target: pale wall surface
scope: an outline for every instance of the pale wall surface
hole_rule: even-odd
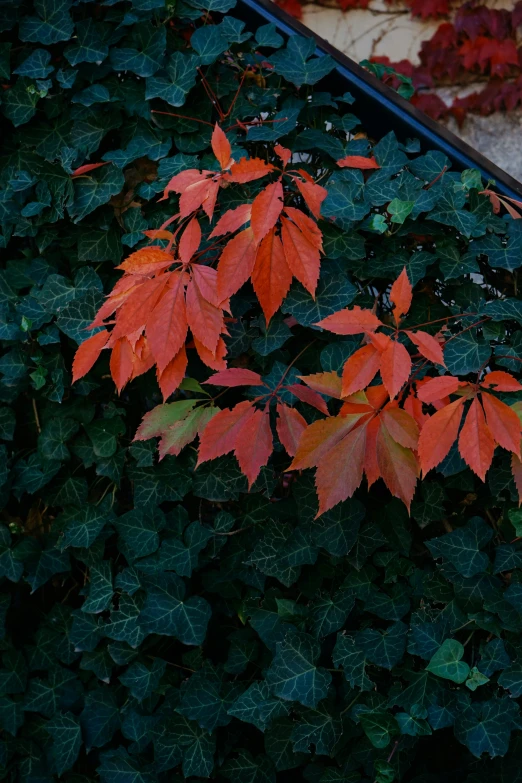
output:
[[[401,9],[394,5],[393,10],[382,0],[371,0],[368,10],[354,9],[343,13],[333,0],[321,0],[322,6],[312,3],[305,6],[303,22],[311,29],[357,62],[375,56],[388,56],[392,62],[407,58],[416,64],[422,41],[431,38],[441,22],[413,20],[408,9]],[[448,123],[449,127],[466,141],[516,178],[522,181],[522,110],[507,114],[499,113],[486,117],[470,116],[460,130],[453,120]],[[512,9],[516,0],[482,0],[488,7]],[[447,92],[441,96],[449,103]],[[471,85],[466,90],[472,91],[476,88]]]

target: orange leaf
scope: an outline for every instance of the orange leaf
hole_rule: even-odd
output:
[[[522,503],[522,462],[516,454],[511,454],[511,467],[514,480],[517,490],[519,497],[519,507]]]
[[[210,350],[204,346],[194,337],[194,344],[200,359],[207,366],[211,369],[217,372],[227,369],[226,354],[227,356],[227,348],[222,336],[220,336],[217,345],[215,353],[210,352]]]
[[[404,448],[416,450],[418,445],[419,433],[419,427],[413,418],[404,410],[397,407],[388,406],[382,411],[381,416],[383,423],[394,441],[401,445]]]
[[[72,383],[74,383],[88,373],[95,363],[109,338],[109,332],[105,328],[86,339],[78,348],[75,354],[72,367]]]
[[[321,186],[315,183],[306,181],[304,182],[295,176],[294,181],[306,204],[316,219],[320,218],[321,205],[327,195],[327,190]]]
[[[172,177],[165,189],[163,199],[168,197],[169,192],[173,191],[179,194],[181,194],[190,186],[207,179],[207,177],[214,173],[207,170],[201,171],[197,169],[187,169]]]
[[[257,251],[252,276],[252,283],[257,297],[261,305],[267,326],[273,315],[277,312],[288,292],[292,279],[292,273],[287,264],[281,240],[275,233],[275,229],[271,229],[262,241]]]
[[[503,402],[492,395],[484,392],[481,394],[488,427],[496,442],[500,446],[520,457],[521,427],[521,422],[515,411]]]
[[[72,172],[71,177],[75,177],[83,175],[89,172],[105,165],[108,165],[109,161],[104,161],[106,162],[102,162],[87,164],[83,165],[79,167]]]
[[[249,489],[257,478],[261,468],[266,465],[273,450],[273,438],[270,423],[270,418],[268,410],[264,411],[257,409],[244,423],[241,429],[234,452],[242,472],[247,477]]]
[[[233,387],[251,385],[266,385],[259,374],[248,369],[238,368],[230,368],[217,373],[209,377],[204,383],[209,384],[227,387]]]
[[[456,392],[460,386],[460,382],[458,378],[453,376],[441,376],[430,380],[418,389],[417,395],[420,400],[426,403],[432,403],[440,400]]]
[[[513,392],[522,390],[522,386],[511,374],[504,371],[494,371],[487,374],[480,384],[483,388],[489,388],[501,392]]]
[[[317,225],[317,223],[304,213],[302,210],[291,207],[285,207],[284,212],[298,227],[308,242],[314,247],[322,252],[323,248],[322,242],[323,236],[321,231]]]
[[[359,391],[369,385],[377,373],[379,369],[381,361],[381,353],[371,344],[362,347],[349,357],[343,368],[342,381],[342,397],[347,397],[355,392]]]
[[[257,246],[252,228],[246,228],[230,240],[224,248],[220,258],[218,266],[217,287],[218,295],[222,300],[231,296],[238,291],[241,287],[250,277],[255,264]]]
[[[294,457],[303,433],[308,426],[306,421],[302,415],[296,410],[282,403],[277,403],[277,410],[278,418],[276,422],[276,428],[279,439],[289,456]]]
[[[444,358],[441,344],[438,341],[435,337],[425,332],[421,331],[414,332],[406,331],[406,333],[410,339],[417,347],[422,356],[434,363],[445,367]]]
[[[202,234],[199,223],[196,217],[193,217],[189,222],[180,238],[178,250],[178,255],[182,262],[189,263],[193,256],[200,246]]]
[[[224,132],[216,122],[211,139],[211,145],[215,156],[219,163],[222,170],[226,169],[230,164],[231,160],[231,146]]]
[[[222,310],[209,302],[204,298],[198,285],[195,279],[192,279],[187,287],[186,298],[186,308],[188,324],[195,338],[215,356],[219,338],[223,327],[223,314]]]
[[[424,425],[420,433],[418,451],[422,470],[424,474],[436,466],[446,457],[458,435],[463,413],[464,398],[459,398],[434,414]]]
[[[187,360],[185,345],[183,345],[178,353],[161,373],[157,372],[157,378],[164,401],[166,401],[174,391],[178,388],[185,376],[188,361]]]
[[[217,291],[217,271],[211,267],[200,264],[192,264],[192,278],[196,283],[201,294],[205,300],[219,308],[224,300],[219,297]]]
[[[283,162],[283,166],[286,167],[292,156],[292,151],[286,148],[277,143],[274,147],[274,151],[281,160]]]
[[[459,451],[462,457],[472,470],[484,481],[487,471],[491,464],[495,448],[495,442],[492,434],[486,423],[483,410],[477,397],[475,397],[471,404],[459,437]]]
[[[297,376],[309,387],[320,393],[337,399],[341,399],[341,379],[336,372],[331,371],[304,376]]]
[[[372,311],[368,309],[363,309],[356,305],[351,310],[345,309],[326,317],[316,324],[314,324],[321,327],[336,334],[345,335],[352,335],[374,331],[383,324]]]
[[[231,409],[221,410],[209,423],[201,436],[198,459],[198,466],[204,462],[224,455],[234,450],[244,427],[250,418],[254,416],[255,412],[252,401],[243,401]]]
[[[319,394],[306,386],[298,384],[293,384],[286,387],[288,391],[295,395],[299,400],[312,406],[326,415],[329,416],[329,412],[325,401]]]
[[[390,340],[389,344],[383,352],[381,356],[380,370],[383,383],[391,399],[394,399],[400,390],[408,380],[411,372],[412,365],[410,356],[404,345],[397,340]]]
[[[244,157],[238,162],[231,165],[229,174],[225,175],[225,180],[236,183],[244,184],[258,179],[268,174],[274,170],[274,166],[257,157],[247,159]]]
[[[153,229],[151,230],[146,230],[141,232],[150,239],[165,240],[169,241],[174,237],[171,231],[164,229]]]
[[[119,392],[120,393],[131,377],[133,369],[133,354],[132,347],[126,337],[122,337],[116,341],[111,354],[110,365],[111,376]]]
[[[242,204],[236,208],[228,210],[218,221],[215,227],[209,237],[209,239],[226,234],[235,232],[250,220],[251,210],[251,204]]]
[[[281,180],[270,184],[263,189],[255,198],[252,204],[251,221],[251,227],[253,231],[256,242],[259,243],[263,238],[275,225],[280,215],[283,208],[283,189]]]
[[[132,292],[118,311],[117,322],[110,336],[115,339],[131,334],[144,327],[154,308],[160,299],[169,280],[172,273],[167,273],[146,281]]]
[[[288,266],[296,278],[314,298],[319,277],[320,265],[320,257],[318,249],[311,244],[297,226],[287,218],[281,218],[283,247]]]
[[[199,179],[187,187],[181,194],[179,202],[180,215],[181,219],[187,217],[200,208],[209,195],[211,185],[211,181],[207,176]]]
[[[210,221],[212,221],[214,209],[215,208],[218,192],[219,192],[220,184],[218,179],[212,179],[209,184],[207,193],[202,203],[202,207]],[[181,198],[180,200],[180,206],[181,204]]]
[[[377,458],[377,437],[381,424],[380,416],[376,416],[368,422],[365,454],[363,466],[367,481],[368,490],[381,476]]]
[[[350,155],[337,161],[337,165],[341,167],[364,169],[379,169],[380,167],[375,159],[356,155]]]
[[[408,277],[406,267],[404,267],[401,273],[392,286],[390,292],[389,297],[394,306],[394,318],[397,325],[399,323],[401,316],[405,315],[409,310],[411,305],[413,293],[412,287]]]
[[[366,444],[367,429],[365,423],[351,432],[324,455],[316,471],[315,482],[319,499],[318,517],[334,506],[352,496],[361,483],[362,478]]]
[[[148,246],[140,249],[130,254],[116,269],[123,269],[127,274],[146,275],[159,272],[173,264],[174,260],[171,254],[157,246]]]
[[[131,380],[133,380],[141,375],[145,373],[153,367],[155,363],[147,338],[143,335],[141,335],[136,343],[133,356],[133,370]]]
[[[358,414],[342,415],[316,421],[309,425],[303,434],[295,457],[290,467],[291,470],[298,470],[317,466],[329,451],[354,428],[365,414]]]
[[[129,297],[142,285],[146,282],[145,278],[137,276],[128,276],[124,275],[115,285],[112,291],[98,311],[94,320],[87,328],[92,329],[103,325],[105,320],[115,311],[120,308]]]
[[[382,477],[392,495],[402,500],[409,510],[414,493],[419,473],[419,468],[415,455],[411,450],[396,442],[387,427],[383,424],[378,432],[376,445],[378,466]]]
[[[178,272],[172,272],[169,278],[164,294],[156,305],[147,319],[146,326],[146,335],[160,374],[177,354],[184,343],[187,335],[188,328],[184,293],[185,287],[186,275]]]

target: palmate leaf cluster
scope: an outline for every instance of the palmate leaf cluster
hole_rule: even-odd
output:
[[[448,372],[473,382],[484,368],[519,373],[522,350],[518,270],[522,264],[522,223],[494,214],[477,171],[453,172],[444,154],[420,150],[416,141],[384,132],[380,140],[367,139],[350,96],[328,93],[329,60],[314,57],[312,44],[296,38],[287,44],[270,24],[253,31],[231,15],[233,0],[82,2],[39,0],[0,3],[1,134],[0,213],[2,227],[0,399],[1,569],[0,765],[8,781],[136,783],[208,779],[241,783],[274,783],[292,778],[314,782],[516,783],[520,776],[522,669],[522,518],[507,453],[499,450],[483,484],[466,466],[456,449],[419,484],[410,512],[379,483],[317,517],[317,498],[310,471],[289,475],[289,459],[274,434],[275,451],[250,490],[232,455],[209,461],[197,469],[194,448],[158,461],[153,441],[133,441],[142,415],[162,402],[153,372],[143,375],[117,396],[104,356],[85,378],[71,386],[71,359],[101,303],[121,275],[114,267],[149,241],[144,235],[176,213],[178,195],[159,201],[167,182],[185,168],[215,169],[210,143],[217,112],[205,93],[208,85],[229,115],[226,126],[234,157],[269,155],[274,141],[302,155],[300,164],[329,191],[322,206],[324,253],[315,301],[297,281],[268,327],[249,284],[232,297],[226,340],[230,364],[259,373],[269,388],[297,383],[299,375],[338,370],[362,342],[318,329],[314,324],[346,306],[373,307],[405,267],[416,292],[404,328],[421,324],[433,334],[447,322],[445,357]],[[189,345],[188,376],[175,399],[199,398],[208,372]],[[222,191],[221,211],[255,199],[256,182]],[[350,155],[375,158],[379,170],[338,169],[335,161]],[[317,413],[286,390],[283,399],[311,423]],[[215,404],[228,407],[244,399],[243,389],[223,391]],[[92,162],[106,165],[74,175],[78,168]],[[503,395],[510,405],[521,395]]]

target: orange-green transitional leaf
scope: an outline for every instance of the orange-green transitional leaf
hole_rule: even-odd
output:
[[[182,234],[179,242],[178,253],[180,260],[184,263],[189,263],[195,253],[200,247],[202,235],[200,225],[196,217],[195,217],[190,220]]]
[[[257,251],[252,276],[252,285],[263,311],[267,326],[273,316],[279,309],[290,288],[292,277],[292,273],[287,264],[281,240],[275,233],[275,229],[271,229],[262,241]]]
[[[318,420],[309,425],[303,434],[294,459],[290,467],[291,470],[298,470],[318,466],[327,453],[358,424],[365,414],[360,412],[359,414],[344,415]]]
[[[80,345],[75,354],[72,367],[72,382],[75,382],[87,374],[94,365],[110,336],[108,331],[104,329],[91,336]]]
[[[210,350],[204,346],[194,337],[194,344],[200,359],[207,366],[216,372],[224,370],[227,368],[226,356],[227,354],[227,348],[222,336],[220,336],[217,345],[215,353],[210,352]]]
[[[225,176],[226,181],[243,184],[259,179],[268,174],[274,170],[274,166],[257,157],[247,159],[243,157],[238,162],[234,162],[230,168],[230,173]]]
[[[144,275],[155,274],[169,267],[174,261],[173,256],[158,246],[148,246],[140,249],[132,253],[116,268],[124,270],[127,274]]]
[[[256,258],[257,245],[252,228],[246,228],[230,240],[224,248],[220,258],[218,267],[217,288],[218,295],[222,301],[238,291],[251,276]]]
[[[520,449],[522,432],[521,423],[519,418],[514,410],[503,402],[492,395],[484,392],[481,396],[488,427],[496,442],[499,446],[520,456]]]
[[[282,403],[277,403],[277,410],[278,417],[276,423],[277,432],[279,439],[289,456],[294,457],[296,453],[301,438],[308,425],[303,416],[296,410]]]
[[[393,495],[403,501],[409,511],[419,474],[419,468],[417,460],[413,452],[396,441],[387,427],[383,417],[383,422],[377,434],[376,443],[377,460],[380,473],[387,487]]]
[[[347,397],[355,392],[362,390],[369,385],[379,370],[381,359],[381,354],[373,345],[369,344],[359,349],[348,358],[343,368],[342,379],[342,397]]]
[[[301,231],[293,222],[284,217],[281,219],[283,248],[288,266],[295,277],[314,298],[319,277],[320,265],[320,256],[318,248],[310,243]]]
[[[316,472],[315,483],[319,500],[318,517],[339,503],[352,496],[361,483],[363,472],[367,433],[366,423],[364,423],[352,431],[323,456]]]
[[[487,388],[501,392],[513,392],[522,390],[522,385],[511,374],[504,371],[494,371],[486,375],[480,384],[483,388]]]
[[[443,352],[441,345],[435,337],[423,331],[411,332],[413,331],[405,331],[411,341],[416,345],[421,355],[434,363],[445,367]]]
[[[249,222],[251,214],[251,204],[243,204],[235,208],[228,210],[218,221],[214,229],[210,234],[209,239],[231,233],[233,233],[243,226],[245,223]]]
[[[448,375],[431,379],[418,388],[417,396],[422,402],[431,403],[441,400],[457,391],[461,383],[457,377]]]
[[[227,387],[232,387],[252,385],[265,385],[261,376],[257,373],[248,369],[238,368],[230,368],[216,373],[208,378],[204,383],[209,384]]]
[[[112,339],[116,339],[129,335],[144,327],[154,308],[159,301],[163,293],[172,273],[167,273],[146,281],[141,285],[136,287],[126,299],[119,310],[116,324],[111,334]]]
[[[186,274],[174,271],[170,276],[163,295],[147,319],[146,328],[146,335],[154,358],[160,372],[162,372],[179,351],[186,339],[188,328],[185,301],[185,292]]]
[[[354,413],[363,411],[370,412],[374,412],[380,410],[384,404],[389,400],[389,396],[383,385],[375,385],[367,388],[365,391],[359,391],[352,394],[345,398],[341,412]]]
[[[293,384],[286,387],[288,391],[292,392],[299,400],[312,406],[326,415],[329,416],[329,412],[325,401],[319,394],[310,388],[299,384]]]
[[[279,158],[282,162],[285,168],[292,156],[292,152],[287,148],[285,148],[279,144],[274,145],[274,151]]]
[[[418,451],[421,467],[424,474],[442,462],[449,452],[458,435],[463,413],[464,398],[459,398],[437,412],[427,420],[421,431],[419,438]]]
[[[398,324],[402,316],[406,314],[409,310],[411,305],[413,293],[412,287],[408,277],[406,267],[404,267],[401,273],[392,286],[390,292],[389,297],[394,306],[393,312],[395,321]]]
[[[125,336],[116,341],[112,350],[110,361],[110,369],[111,375],[119,394],[130,379],[133,371],[133,352],[131,344]]]
[[[380,416],[374,416],[367,424],[366,446],[363,467],[369,489],[381,476],[377,456],[377,436],[381,426],[381,420]]]
[[[368,309],[363,309],[356,305],[351,310],[345,309],[337,312],[323,319],[315,325],[319,326],[333,333],[343,335],[352,335],[373,332],[383,324],[372,311]]]
[[[150,411],[146,413],[134,437],[134,441],[139,441],[161,436],[174,424],[187,416],[197,404],[198,400],[192,399],[185,399],[171,403],[158,405]]]
[[[341,379],[337,373],[332,371],[298,377],[306,384],[306,385],[317,392],[337,399],[341,399]]]
[[[382,381],[391,399],[394,399],[403,386],[408,381],[411,371],[411,358],[405,346],[397,340],[390,340],[387,346],[381,355],[380,370]]]
[[[322,239],[323,239],[323,235],[316,222],[306,215],[302,210],[291,207],[285,207],[284,212],[298,227],[307,241],[318,250],[322,252],[323,248]]]
[[[281,180],[267,185],[256,197],[252,203],[251,222],[251,227],[256,241],[258,244],[276,224],[283,208],[283,189]]]
[[[255,409],[251,401],[243,401],[231,409],[224,409],[214,416],[203,432],[200,441],[198,460],[198,465],[204,462],[224,455],[234,450],[248,420],[255,415]]]
[[[231,146],[223,130],[216,124],[211,139],[211,145],[215,156],[219,163],[222,170],[227,169],[231,162]]]
[[[321,205],[327,195],[327,190],[321,186],[313,182],[303,181],[295,176],[294,181],[306,204],[316,219],[319,219],[321,215]]]
[[[492,434],[485,420],[484,413],[478,397],[474,397],[459,436],[459,451],[462,457],[471,469],[484,481],[486,473],[491,464],[495,448],[495,442]]]
[[[418,446],[419,432],[419,427],[413,418],[404,410],[389,404],[381,413],[382,422],[393,439],[404,448],[416,450]]]
[[[343,167],[361,169],[379,169],[380,167],[375,159],[356,155],[349,155],[337,161],[337,166]]]
[[[157,371],[157,379],[164,400],[167,400],[174,391],[179,387],[185,376],[187,365],[188,363],[185,346],[183,345],[178,353],[161,373]]]
[[[186,294],[186,311],[188,324],[194,337],[213,354],[215,355],[219,338],[223,328],[223,314],[222,310],[209,302],[205,299],[194,277],[188,284]]]
[[[249,489],[257,478],[262,467],[266,465],[273,450],[273,438],[270,423],[270,418],[268,410],[263,411],[256,409],[253,414],[246,419],[238,435],[234,452],[242,473],[248,478]]]
[[[202,432],[212,417],[218,413],[219,409],[213,406],[207,407],[201,406],[190,412],[182,419],[173,424],[164,432],[158,447],[160,461],[166,454],[177,456],[185,446],[192,442],[196,436]]]
[[[519,507],[522,503],[522,462],[516,454],[511,454],[511,468],[513,477],[517,490],[519,498]]]

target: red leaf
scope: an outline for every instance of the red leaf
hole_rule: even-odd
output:
[[[434,363],[445,367],[444,358],[441,344],[440,344],[436,338],[426,332],[420,331],[414,332],[406,331],[406,333],[410,339],[417,347],[422,356]]]
[[[486,473],[491,464],[495,448],[495,442],[490,430],[486,423],[483,410],[477,397],[474,398],[471,404],[459,437],[459,451],[462,457],[472,470],[484,481]]]
[[[72,383],[74,383],[88,373],[95,363],[108,340],[110,335],[108,331],[104,329],[87,338],[78,348],[75,354],[72,366]]]
[[[273,440],[268,410],[264,411],[257,409],[244,423],[241,429],[234,452],[242,472],[247,477],[250,488],[257,478],[261,468],[266,465],[273,450]]]
[[[72,172],[71,177],[75,177],[83,175],[89,172],[105,165],[108,165],[109,161],[104,161],[106,162],[101,162],[83,165],[79,167]]]
[[[209,195],[211,186],[211,181],[208,177],[200,178],[188,186],[181,194],[179,202],[180,215],[181,219],[187,217],[200,208]]]
[[[173,256],[158,246],[149,246],[136,251],[132,253],[116,268],[124,270],[127,274],[142,275],[147,275],[157,273],[167,268],[174,263]]]
[[[360,421],[364,414],[352,414],[347,416],[341,415],[316,421],[307,427],[300,441],[298,449],[290,468],[292,470],[299,470],[318,466],[324,458],[342,438],[346,436]]]
[[[388,428],[383,424],[377,433],[376,446],[378,467],[385,484],[393,495],[402,500],[409,510],[414,493],[419,473],[419,468],[415,455],[411,450],[396,442]]]
[[[521,432],[521,422],[515,411],[503,402],[492,395],[487,393],[482,393],[482,399],[488,427],[496,442],[499,446],[520,456]]]
[[[408,380],[411,372],[411,359],[406,347],[396,340],[391,340],[381,356],[380,371],[383,383],[391,399],[393,400],[400,390]]]
[[[282,161],[284,168],[291,159],[292,155],[292,151],[286,148],[277,143],[274,147],[274,151]]]
[[[322,242],[323,236],[321,231],[317,225],[317,223],[308,216],[304,214],[302,210],[291,207],[285,207],[284,211],[287,216],[291,218],[303,234],[307,241],[314,247],[322,252],[323,248]]]
[[[262,241],[257,251],[252,276],[252,283],[257,297],[261,305],[267,326],[272,317],[279,309],[290,288],[292,277],[292,273],[287,264],[281,240],[275,233],[275,229],[271,229]]]
[[[299,400],[312,406],[326,415],[329,416],[329,412],[325,401],[319,394],[306,386],[298,384],[292,384],[286,387],[288,391],[292,392]]]
[[[207,170],[201,171],[195,169],[187,169],[172,177],[165,189],[163,199],[166,199],[171,191],[181,194],[190,186],[201,182],[207,179],[207,177],[214,173]]]
[[[362,347],[349,357],[343,368],[342,381],[342,396],[347,397],[355,392],[359,391],[369,385],[379,370],[381,359],[381,353],[371,344]]]
[[[230,167],[230,173],[225,176],[226,181],[243,184],[256,180],[268,174],[274,170],[274,166],[259,158],[255,158],[246,159],[244,156],[239,162],[235,163]]]
[[[172,273],[167,273],[146,281],[135,289],[118,311],[116,324],[110,336],[115,339],[131,334],[144,327],[151,313],[161,297]]]
[[[464,398],[459,398],[434,414],[424,425],[421,431],[419,439],[418,452],[423,473],[425,474],[442,462],[449,452],[458,435],[463,413]]]
[[[209,384],[227,387],[232,387],[252,385],[266,385],[259,374],[248,369],[236,368],[230,368],[217,373],[209,377],[204,383]]]
[[[419,432],[418,426],[414,419],[404,410],[397,407],[388,406],[381,412],[381,418],[386,428],[393,439],[404,448],[416,450],[418,446]]]
[[[517,455],[513,454],[511,456],[511,466],[513,477],[517,490],[519,498],[519,507],[522,503],[522,462]]]
[[[119,394],[132,376],[133,369],[133,354],[132,347],[126,337],[122,337],[116,341],[111,354],[110,363],[110,367],[111,375]]]
[[[209,302],[204,298],[195,279],[192,279],[188,285],[186,293],[186,308],[188,324],[195,338],[213,354],[215,355],[219,338],[223,328],[223,314],[222,310]]]
[[[178,255],[182,262],[189,263],[195,253],[199,248],[202,235],[199,223],[196,217],[193,217],[189,222],[180,238],[178,250]]]
[[[219,163],[222,170],[224,170],[229,167],[231,156],[231,146],[224,132],[216,122],[216,124],[211,139],[211,145],[215,156]]]
[[[195,282],[201,294],[206,301],[219,308],[225,301],[218,296],[217,287],[217,271],[211,267],[200,264],[192,264],[192,278]]]
[[[367,479],[368,489],[381,477],[377,456],[377,436],[382,423],[379,415],[369,420],[367,427],[367,434],[365,455],[364,462],[364,471]]]
[[[337,161],[337,166],[343,167],[361,169],[379,169],[380,167],[375,159],[356,155],[350,155]]]
[[[397,325],[399,323],[401,316],[405,315],[409,310],[411,305],[413,293],[411,284],[408,277],[406,267],[404,267],[399,277],[395,281],[392,286],[389,295],[391,302],[395,305],[394,310],[394,318]]]
[[[242,204],[236,208],[228,210],[218,221],[215,227],[209,237],[209,239],[226,234],[235,232],[250,220],[251,210],[251,204]]]
[[[288,266],[296,278],[314,298],[319,277],[320,265],[320,257],[318,249],[311,244],[296,225],[284,217],[281,219],[282,229],[282,238],[285,255]]]
[[[365,423],[351,432],[325,454],[318,467],[316,473],[315,482],[319,499],[318,517],[334,506],[352,496],[361,483],[362,478],[366,444],[367,429]]]
[[[316,219],[320,218],[321,205],[327,195],[327,190],[321,186],[315,183],[303,181],[295,176],[294,181],[306,204]]]
[[[198,466],[204,462],[224,455],[234,450],[244,428],[249,419],[254,416],[255,412],[252,401],[243,401],[231,409],[222,410],[210,421],[202,435],[200,442],[198,460]]]
[[[157,372],[157,379],[165,402],[175,390],[179,387],[185,376],[188,361],[187,360],[185,346],[183,345],[178,353],[161,373]]]
[[[417,395],[420,400],[426,403],[431,403],[439,401],[448,396],[455,393],[458,389],[461,383],[457,377],[447,375],[431,379],[426,383],[421,386],[418,390]]]
[[[321,327],[336,334],[345,335],[353,335],[361,333],[372,332],[380,326],[382,326],[382,322],[374,314],[371,310],[363,309],[356,305],[351,310],[345,309],[331,315],[314,325],[321,326]]]
[[[211,369],[217,372],[227,369],[226,354],[227,356],[227,348],[222,336],[220,336],[217,345],[215,353],[210,352],[209,349],[204,346],[194,337],[194,344],[200,359],[207,366]]]
[[[231,296],[238,291],[241,287],[251,276],[256,258],[257,246],[252,228],[246,228],[229,241],[223,250],[218,265],[217,289],[218,295],[222,300]]]
[[[177,354],[184,343],[187,335],[188,328],[185,301],[185,287],[186,275],[179,272],[173,272],[170,276],[163,296],[156,305],[147,319],[146,332],[150,347],[160,374]]]
[[[279,439],[289,456],[294,457],[296,453],[299,443],[304,431],[308,426],[306,421],[302,415],[296,410],[282,403],[277,403],[277,410],[278,418],[276,422],[276,428]]]
[[[522,386],[511,374],[504,371],[494,371],[487,374],[480,384],[483,388],[489,388],[501,392],[513,392],[522,390]]]
[[[299,376],[300,379],[312,389],[320,393],[337,399],[341,399],[341,379],[336,372],[331,371],[304,376]]]
[[[252,204],[251,221],[251,227],[256,241],[258,244],[275,225],[280,215],[283,208],[283,188],[280,179],[277,182],[269,184],[257,195]]]

